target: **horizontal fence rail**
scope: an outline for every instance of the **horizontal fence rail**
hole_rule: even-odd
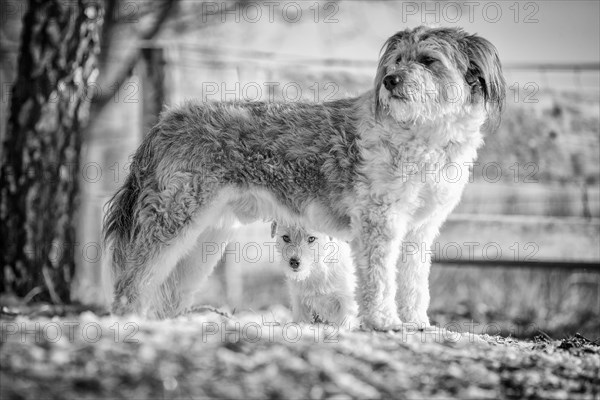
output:
[[[497,215],[472,215],[460,214],[451,216],[442,228],[441,233],[432,250],[433,261],[440,264],[491,266],[501,266],[547,268],[582,268],[600,271],[600,247],[598,242],[600,237],[600,218],[521,216]]]

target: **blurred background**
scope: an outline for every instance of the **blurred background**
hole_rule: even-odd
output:
[[[473,320],[476,331],[529,338],[542,332],[555,337],[577,332],[597,338],[600,329],[600,4],[596,1],[507,2],[419,1],[346,1],[208,2],[191,0],[133,1],[105,0],[97,59],[98,71],[83,99],[89,103],[88,126],[79,130],[81,144],[78,173],[78,210],[75,216],[74,273],[69,299],[87,304],[106,304],[100,287],[100,232],[104,204],[125,179],[130,157],[162,109],[195,97],[207,101],[237,100],[324,101],[360,94],[372,87],[379,52],[384,41],[396,31],[424,24],[432,26],[458,26],[489,39],[499,50],[507,81],[506,109],[499,131],[487,137],[462,200],[444,227],[433,251],[435,260],[431,273],[431,319],[438,324],[456,323],[463,331]],[[197,302],[236,310],[266,311],[278,305],[289,306],[283,272],[269,256],[269,225],[260,222],[240,229],[218,269],[202,291]],[[13,83],[17,77],[19,48],[28,2],[2,1],[0,31],[1,76],[0,139],[6,141]],[[43,298],[43,288],[29,294],[28,301]],[[3,157],[11,150],[5,145]]]

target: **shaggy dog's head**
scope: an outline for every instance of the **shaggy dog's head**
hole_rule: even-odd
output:
[[[485,112],[491,129],[497,127],[505,95],[505,82],[496,48],[487,40],[476,35],[471,35],[458,28],[433,28],[419,27],[414,29],[398,32],[387,40],[383,47],[375,82],[376,115],[380,118],[390,117],[402,124],[409,125],[445,120],[452,114]]]

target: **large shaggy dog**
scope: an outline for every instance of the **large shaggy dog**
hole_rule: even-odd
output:
[[[358,279],[356,295],[363,326],[380,329],[397,328],[402,321],[427,325],[429,257],[428,250],[442,223],[458,202],[469,175],[469,167],[482,143],[482,128],[496,125],[505,91],[501,67],[495,47],[485,39],[454,28],[419,28],[399,32],[386,41],[375,79],[375,88],[358,97],[318,104],[303,103],[279,104],[257,102],[207,103],[191,102],[165,112],[136,152],[128,179],[110,202],[104,225],[108,261],[114,283],[114,313],[138,312],[162,318],[185,310],[190,293],[198,288],[198,282],[210,273],[221,255],[204,251],[206,242],[227,242],[234,221],[245,223],[259,219],[273,219],[285,224],[298,224],[350,242]],[[401,254],[402,244],[412,243],[411,251]]]

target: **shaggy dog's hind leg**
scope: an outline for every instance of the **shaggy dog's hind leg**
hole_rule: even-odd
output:
[[[232,233],[232,229],[228,228],[214,229],[206,229],[198,238],[194,247],[191,252],[181,259],[167,280],[160,289],[165,293],[165,298],[170,299],[165,304],[164,312],[165,316],[175,316],[183,313],[191,308],[194,302],[194,296],[201,288],[202,283],[210,275],[221,258]]]
[[[199,192],[199,185],[194,184],[196,178],[193,173],[181,172],[172,172],[158,180],[168,182],[160,191],[149,185],[137,189],[136,196],[128,200],[135,205],[127,207],[129,215],[123,219],[132,221],[128,229],[129,235],[125,234],[124,229],[116,229],[109,237],[115,246],[116,256],[113,260],[116,280],[114,293],[113,312],[117,314],[136,313],[155,317],[160,315],[160,311],[168,301],[160,287],[181,259],[192,250],[201,231],[211,222],[209,218],[197,218],[201,214],[200,205],[206,211],[207,207]],[[113,210],[125,210],[125,199],[118,198]],[[115,219],[117,211],[113,211],[111,219]]]
[[[117,280],[115,287],[115,299],[113,305],[113,312],[121,315],[131,312],[135,312],[152,317],[164,317],[165,306],[170,303],[168,294],[161,290],[161,286],[173,270],[181,258],[194,249],[198,235],[198,228],[191,226],[187,226],[168,244],[158,243],[154,244],[153,258],[142,257],[145,263],[136,263],[126,268],[124,272]]]

